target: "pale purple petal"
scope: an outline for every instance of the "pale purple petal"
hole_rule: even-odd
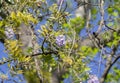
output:
[[[89,83],[100,83],[98,77],[95,75],[90,75],[90,78],[89,76],[90,79],[86,82]]]
[[[64,35],[60,35],[56,37],[56,44],[60,46],[66,45],[65,44],[65,36]]]
[[[15,35],[13,29],[11,28],[6,28],[5,30],[5,34],[8,39],[13,39]]]

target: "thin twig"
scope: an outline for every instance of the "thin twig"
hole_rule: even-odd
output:
[[[70,56],[73,48],[75,44],[76,34],[76,33],[77,32],[73,31],[73,38],[74,36],[73,40],[72,45],[69,52],[68,56]]]
[[[102,29],[102,27],[104,23],[104,0],[100,0],[100,11],[101,17],[100,24],[96,33],[99,33]]]
[[[42,47],[41,47],[43,54],[44,52],[44,44],[46,40],[46,39],[45,37],[42,43]]]
[[[106,21],[104,21],[104,23],[105,27],[106,27],[111,30],[117,32],[115,29],[109,27],[106,23]]]
[[[7,61],[0,62],[0,66],[1,65],[5,64],[14,60],[15,59],[11,59],[9,60],[5,60]]]
[[[32,57],[41,55],[45,55],[54,54],[58,54],[58,52],[56,51],[50,51],[50,52],[38,53],[30,55],[27,55],[26,58],[28,57]],[[2,65],[12,61],[16,59],[10,59],[2,62],[0,62],[0,65]]]
[[[60,11],[62,7],[62,3],[63,5],[64,0],[60,0],[60,5],[57,13],[60,12]]]
[[[103,47],[101,50],[99,62],[98,71],[98,76],[99,76],[101,68],[102,57],[103,51]]]
[[[115,47],[112,52],[111,54],[107,59],[106,66],[102,76],[100,79],[100,83],[104,83],[104,82],[106,79],[109,72],[111,68],[116,62],[120,57],[120,55],[117,56],[114,60],[115,61],[112,61],[113,57],[114,56],[117,49],[116,47]]]
[[[51,51],[49,52],[39,53],[31,55],[25,56],[27,57],[31,56],[32,57],[40,55],[45,55],[54,54],[58,54],[58,52],[56,51]]]

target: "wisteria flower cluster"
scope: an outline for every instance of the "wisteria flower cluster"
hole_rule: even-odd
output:
[[[60,35],[56,37],[56,44],[60,46],[66,45],[65,44],[65,36],[64,35]]]
[[[5,28],[5,34],[8,39],[13,39],[15,35],[13,29],[11,28]]]
[[[89,76],[90,79],[86,82],[89,83],[100,83],[98,77],[95,75],[90,75],[90,78]]]

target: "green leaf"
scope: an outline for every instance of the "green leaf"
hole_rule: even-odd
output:
[[[69,75],[70,74],[66,73],[61,77],[66,78],[70,77],[69,76]]]
[[[17,74],[22,74],[23,72],[23,70],[19,70],[18,69]]]
[[[86,51],[87,47],[88,46],[82,46],[81,49],[82,51]]]
[[[116,40],[114,40],[112,44],[116,46],[117,44],[118,46],[118,41]]]
[[[97,14],[97,9],[95,8],[94,7],[91,11],[92,14]]]
[[[63,27],[68,28],[70,28],[69,24],[65,23],[64,25],[63,23]]]
[[[95,54],[99,51],[97,50],[99,49],[95,48],[94,47],[93,54]]]
[[[107,42],[107,46],[111,47],[112,43],[113,42],[109,42],[108,44]]]
[[[113,12],[112,15],[116,17],[118,16],[118,12]]]
[[[114,9],[118,11],[119,13],[120,11],[120,7],[118,5],[114,5]]]
[[[113,25],[113,22],[110,22],[106,25],[110,27]]]
[[[91,68],[87,67],[86,66],[85,71],[89,71],[90,69]]]
[[[115,2],[119,2],[119,0],[114,0]]]
[[[3,27],[4,26],[6,22],[3,20],[4,21],[0,21],[0,27]]]
[[[114,36],[116,39],[117,35],[117,32],[114,32],[113,34],[113,38]]]
[[[110,14],[114,12],[114,9],[111,7],[110,7],[106,10],[108,10],[108,14],[109,12]]]

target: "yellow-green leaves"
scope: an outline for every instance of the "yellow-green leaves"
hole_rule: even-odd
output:
[[[61,24],[66,23],[66,16],[68,16],[68,12],[62,12],[58,10],[58,5],[56,4],[52,4],[52,7],[51,5],[49,9],[52,13],[49,18],[50,18],[49,21],[54,22]]]
[[[96,13],[97,15],[98,10],[97,12],[97,8],[92,8],[91,13],[95,15]]]
[[[49,31],[48,30],[46,27],[47,26],[42,25],[41,28],[41,32],[40,30],[41,33],[44,37],[47,36]]]
[[[26,70],[24,74],[25,78],[26,78],[28,83],[39,83],[40,81],[36,74],[36,73],[35,69],[31,70]]]
[[[1,20],[3,21],[0,21],[0,39],[4,38],[5,36],[4,32],[5,30],[4,26],[7,25],[5,20]]]
[[[85,24],[85,20],[83,18],[77,17],[72,19],[71,19],[69,23],[67,23],[63,24],[63,27],[66,28],[70,29],[71,28],[76,31],[77,35],[78,35],[81,30],[82,29],[83,29]]]
[[[4,38],[5,36],[4,32],[4,28],[0,28],[0,39]]]
[[[35,23],[36,24],[37,23],[37,19],[33,18],[33,16],[31,14],[23,13],[19,11],[17,12],[12,12],[10,16],[10,19],[11,17],[12,21],[15,21],[15,25],[18,26],[22,23],[25,22],[23,23],[27,24],[31,22]]]
[[[94,55],[98,52],[98,48],[92,48],[88,46],[82,46],[81,49],[82,53],[83,51],[84,56],[90,55]]]
[[[107,43],[107,44],[110,48],[112,45],[117,46],[119,44],[120,38],[120,36],[116,33],[118,32],[114,32],[113,35],[113,40]]]
[[[8,50],[13,54],[15,50],[16,51],[19,49],[18,42],[17,40],[6,40],[6,45]]]
[[[120,10],[120,8],[118,4],[113,5],[115,6],[109,6],[111,7],[107,8],[107,10],[109,14],[115,16],[113,17],[118,17]]]
[[[114,12],[114,8],[112,7],[110,7],[106,10],[108,10],[108,14],[109,12],[110,14]]]
[[[57,4],[52,4],[54,5],[50,6],[49,10],[54,13],[57,13],[57,8],[58,8]]]
[[[111,68],[114,70],[108,74],[107,77],[106,82],[109,83],[111,81],[113,83],[118,83],[120,75],[120,69],[119,68],[115,66],[116,67]],[[113,73],[114,73],[114,74],[113,75]],[[111,80],[111,78],[112,78],[112,79]]]
[[[71,57],[67,56],[63,58],[63,60],[64,64],[68,65],[72,65],[73,63],[73,61]]]
[[[6,41],[5,45],[10,54],[14,57],[16,57],[21,56],[22,50],[20,49],[20,45],[18,40],[6,40]]]
[[[11,56],[12,58],[16,59],[21,62],[28,62],[32,59],[30,57],[26,57],[22,52],[22,48],[21,50],[22,43],[21,45],[20,41],[16,40],[6,40],[6,41],[5,45],[8,52]]]
[[[4,26],[6,22],[7,21],[4,20],[0,21],[0,28]]]
[[[16,15],[15,12],[12,12],[10,16],[12,19],[16,19]]]

